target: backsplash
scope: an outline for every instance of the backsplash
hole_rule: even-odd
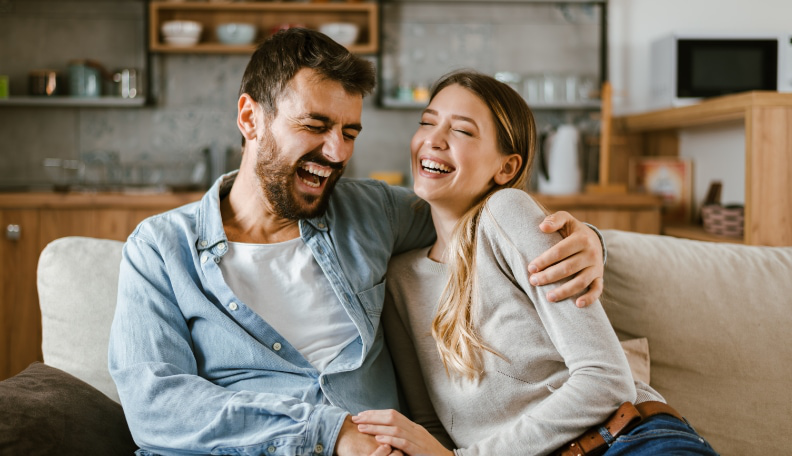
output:
[[[42,165],[44,158],[80,159],[82,155],[105,151],[114,152],[122,162],[171,160],[209,149],[216,160],[210,170],[215,175],[221,171],[217,156],[230,155],[230,164],[238,159],[240,136],[235,121],[238,86],[249,57],[240,55],[151,55],[150,61],[154,81],[144,81],[144,92],[152,91],[155,104],[137,108],[81,107],[0,107],[0,187],[49,187],[49,182]],[[484,3],[458,8],[448,3],[428,8],[420,4],[388,6],[382,25],[392,38],[383,43],[384,48],[400,52],[405,44],[393,40],[393,34],[420,29],[443,35],[443,30],[456,30],[443,40],[438,36],[424,44],[422,62],[408,62],[408,73],[434,79],[455,64],[436,59],[447,47],[459,56],[475,49],[484,55],[463,62],[485,72],[505,71],[538,72],[544,70],[587,72],[597,71],[597,47],[596,21],[582,12],[583,30],[571,36],[563,25],[569,13],[556,7],[544,7],[533,17],[512,7],[493,7]],[[27,72],[45,67],[65,72],[69,59],[94,58],[109,69],[131,67],[145,71],[144,2],[133,0],[51,1],[0,0],[0,74],[10,75],[10,96],[27,94]],[[409,141],[416,128],[419,114],[417,109],[387,109],[379,108],[374,95],[365,101],[363,116],[364,130],[356,142],[356,151],[346,175],[360,178],[377,171],[399,171],[409,176]],[[572,120],[592,124],[591,113],[535,112],[539,126]],[[526,31],[540,21],[544,26],[526,37]],[[462,29],[450,27],[457,21]]]

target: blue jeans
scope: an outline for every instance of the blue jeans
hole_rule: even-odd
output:
[[[617,438],[606,452],[604,456],[641,455],[673,455],[677,456],[696,455],[718,456],[711,446],[687,423],[668,415],[660,414],[651,417],[642,422],[628,433]]]

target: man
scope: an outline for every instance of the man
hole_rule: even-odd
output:
[[[398,401],[390,357],[378,327],[384,292],[383,278],[390,256],[431,243],[434,236],[428,211],[416,208],[414,196],[407,190],[368,180],[340,179],[360,130],[363,97],[374,89],[374,67],[317,32],[293,29],[275,35],[256,50],[245,72],[239,94],[237,123],[245,145],[240,171],[221,177],[200,201],[148,219],[133,232],[125,245],[120,273],[118,304],[111,332],[109,366],[118,389],[131,431],[143,454],[190,454],[347,455],[370,454],[379,447],[372,437],[358,433],[348,416],[367,409],[397,408]],[[535,263],[540,270],[566,256],[572,258],[542,273],[542,280],[556,280],[567,271],[581,271],[562,293],[575,294],[596,281],[584,299],[596,299],[601,291],[602,250],[596,233],[563,213],[555,215],[572,235]]]

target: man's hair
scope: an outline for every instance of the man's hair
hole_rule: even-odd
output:
[[[347,49],[320,32],[299,28],[292,28],[280,31],[261,43],[253,54],[245,70],[241,84],[239,95],[246,93],[263,107],[267,115],[277,115],[277,101],[287,88],[289,83],[299,70],[306,68],[314,69],[321,78],[341,83],[345,91],[350,94],[365,96],[371,93],[375,86],[375,70],[372,63],[351,53]]]

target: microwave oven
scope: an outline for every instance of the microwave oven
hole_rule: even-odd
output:
[[[651,43],[651,104],[655,109],[693,104],[705,98],[741,92],[757,90],[792,92],[792,34],[710,34],[674,33]]]

